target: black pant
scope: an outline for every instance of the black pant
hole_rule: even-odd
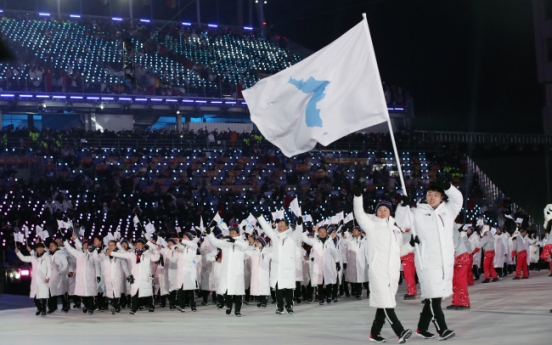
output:
[[[380,334],[382,328],[385,323],[386,318],[396,335],[400,337],[404,329],[401,323],[397,317],[395,313],[394,308],[385,308],[387,309],[378,308],[376,311],[375,319],[372,326],[371,330],[371,334],[375,336]]]
[[[82,302],[84,306],[84,308],[88,310],[88,311],[92,311],[95,310],[94,297],[90,296],[84,296],[80,298],[82,298]]]
[[[249,302],[250,298],[250,288],[247,288],[245,291],[245,295],[244,299],[245,301]]]
[[[149,308],[154,308],[153,301],[153,296],[144,297],[140,298],[139,295],[139,289],[133,297],[132,295],[132,311],[135,312],[139,309],[140,305],[143,305]]]
[[[231,310],[233,306],[234,303],[235,305],[235,312],[238,313],[241,311],[242,301],[242,296],[236,295],[231,295],[225,294],[225,300],[227,308],[229,308]]]
[[[203,290],[201,292],[203,300],[204,303],[208,303],[208,298],[211,293],[211,291],[207,291]],[[212,299],[214,303],[216,300],[216,293],[214,292],[212,292]]]
[[[217,297],[217,304],[222,307],[224,306],[225,302],[225,296],[223,295],[216,295]]]
[[[278,284],[277,282],[275,289],[276,288],[277,309],[283,310],[284,306],[284,297],[285,299],[285,308],[289,308],[293,307],[293,289],[280,289],[278,288]]]
[[[177,298],[178,294],[178,290],[172,290],[174,291],[170,291],[169,296],[169,303],[170,307],[175,307],[176,305]]]
[[[363,284],[362,282],[362,286],[367,290],[367,297],[368,299],[370,295],[370,291],[369,282],[364,282]]]
[[[347,297],[350,296],[349,283],[345,282],[343,278],[342,280],[343,280],[340,285],[340,290],[339,288],[340,295],[346,295]]]
[[[113,308],[118,312],[120,311],[120,298],[109,298],[109,302],[110,301]]]
[[[435,326],[438,333],[441,334],[448,329],[445,321],[445,317],[441,307],[442,298],[434,298],[432,299],[425,299],[424,305],[419,321],[418,326],[418,330],[423,331],[427,331],[429,327],[430,322],[433,322]]]
[[[497,273],[497,276],[501,278],[503,277],[503,269],[502,267],[499,267],[495,268],[495,269]]]
[[[266,306],[268,301],[268,296],[258,296],[259,304],[262,305]]]
[[[71,296],[72,299],[74,304],[77,306],[80,306],[81,304],[81,298],[80,296],[76,296],[75,295]]]
[[[69,308],[68,294],[63,294],[63,295],[57,296],[51,296],[48,300],[48,309],[51,313],[52,312],[58,309],[57,308],[58,297],[61,297],[62,301],[62,309],[64,310],[68,310]]]
[[[182,297],[180,300],[180,306],[183,308],[188,305],[189,305],[191,309],[196,309],[196,305],[195,301],[194,290],[180,290],[180,291]]]
[[[351,294],[356,297],[360,297],[362,294],[362,283],[350,283],[351,285]]]
[[[324,301],[324,299],[331,299],[333,290],[333,284],[329,284],[324,287],[324,285],[320,284],[322,285],[318,285],[317,290],[317,299],[320,301]]]
[[[104,296],[103,293],[98,293],[95,299],[95,303],[96,309],[106,309],[107,304],[107,300]]]
[[[38,311],[42,312],[46,312],[47,299],[37,299],[35,296],[34,300],[35,306],[36,306]]]

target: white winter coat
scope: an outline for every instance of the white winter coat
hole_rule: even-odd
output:
[[[415,255],[416,270],[421,284],[422,298],[444,298],[452,295],[452,281],[455,259],[454,254],[455,242],[459,240],[459,233],[455,230],[454,222],[462,207],[463,197],[456,187],[453,186],[445,191],[450,201],[442,202],[435,210],[428,204],[418,202],[417,207],[412,209],[408,207],[398,206],[396,213],[397,224],[404,229],[411,229],[420,238],[420,255]],[[413,227],[410,223],[408,212],[411,212]]]
[[[161,250],[161,255],[163,255],[165,267],[165,274],[167,275],[168,283],[168,292],[179,290],[183,286],[184,274],[184,255],[182,251],[178,252],[175,245],[171,248],[166,247]]]
[[[151,261],[158,261],[160,256],[158,250],[153,250],[150,248],[156,248],[155,245],[148,242],[149,249],[144,251],[141,256],[140,263],[137,263],[136,258],[136,252],[123,252],[121,247],[119,248],[120,252],[112,252],[112,256],[127,259],[132,259],[131,264],[131,271],[135,280],[134,284],[131,284],[131,295],[134,296],[137,292],[139,297],[148,297],[153,295],[153,291],[151,265]]]
[[[74,293],[76,296],[87,297],[97,296],[97,277],[99,277],[100,271],[99,264],[93,257],[93,253],[87,251],[74,249],[66,240],[64,244],[65,249],[76,259],[75,289]],[[79,240],[77,238],[75,242]]]
[[[345,239],[347,242],[346,248],[347,248],[346,256],[347,260],[347,268],[345,271],[345,281],[351,283],[363,283],[368,281],[368,277],[366,274],[369,263],[368,254],[368,247],[366,238],[361,235],[355,239],[352,235]]]
[[[74,295],[75,288],[76,270],[76,260],[65,248],[65,246],[61,246],[60,248],[59,246],[60,251],[65,255],[68,263],[68,267],[66,273],[66,278],[62,281],[65,285],[63,290],[66,290],[70,296]],[[73,277],[69,277],[69,272],[73,272]]]
[[[303,286],[308,286],[309,283],[311,278],[310,274],[311,270],[311,262],[309,258],[307,256],[307,251],[301,247],[300,246],[301,251],[301,255],[300,258],[302,266],[302,272],[303,276],[302,283]],[[302,240],[301,238],[301,242],[302,244]]]
[[[154,277],[154,295],[157,295],[159,293],[160,296],[168,295],[170,293],[169,288],[170,283],[169,282],[168,273],[164,265],[160,262],[156,267],[156,271]],[[164,256],[163,259],[164,262]],[[160,260],[161,262],[161,257]]]
[[[400,275],[401,257],[411,252],[413,248],[409,243],[403,243],[403,236],[399,228],[395,226],[394,219],[391,217],[384,219],[365,214],[364,211],[362,197],[355,196],[354,201],[354,214],[361,228],[366,232],[368,251],[369,273],[370,299],[370,306],[376,308],[395,308],[396,304],[395,296],[397,292]]]
[[[24,256],[21,252],[17,252],[17,255],[21,261],[33,264],[32,265],[32,275],[30,291],[30,297],[40,299],[46,299],[50,297],[49,290],[49,283],[46,282],[46,280],[51,279],[51,261],[46,252],[41,257],[37,257],[34,251],[31,251],[31,256]]]
[[[297,243],[303,231],[302,225],[297,225],[295,230],[289,229],[281,233],[273,230],[263,217],[259,217],[258,222],[267,236],[271,239],[272,245],[271,254],[272,252],[272,259],[270,275],[270,287],[275,288],[277,283],[279,289],[295,289],[296,275],[296,261]]]
[[[182,269],[183,284],[182,286],[183,290],[194,290],[198,288],[197,277],[197,259],[196,254],[198,247],[197,243],[195,241],[181,240],[181,244],[175,245],[182,254],[180,258],[183,260]]]
[[[312,247],[310,257],[312,262],[311,277],[311,286],[322,285],[336,284],[337,276],[336,261],[337,263],[338,257],[337,248],[330,236],[327,236],[324,243],[317,235],[313,238],[309,238],[306,232],[302,234],[303,243],[304,242]]]
[[[215,289],[216,293],[220,295],[225,293],[225,291],[222,291],[221,279],[222,269],[223,266],[221,261],[220,263],[216,261],[218,252],[218,251],[215,247],[215,250],[209,253],[206,258],[208,262],[210,262],[212,265],[213,274],[215,283]]]
[[[201,290],[206,291],[216,291],[215,277],[214,270],[214,263],[208,260],[208,255],[214,251],[216,255],[217,250],[212,246],[208,240],[204,240],[200,247],[200,251],[202,255],[202,269],[200,283]]]
[[[477,232],[473,232],[469,238],[469,241],[473,250],[480,247],[480,237]],[[479,267],[481,267],[481,251],[476,251],[478,252],[473,255],[473,265]]]
[[[505,260],[508,255],[507,248],[507,241],[503,234],[499,234],[501,235],[495,235],[494,238],[495,244],[494,242],[495,252],[494,263],[494,267],[501,268],[504,266]]]
[[[105,287],[105,297],[110,298],[120,298],[124,290],[126,279],[131,273],[128,267],[128,261],[123,258],[113,257],[111,258],[104,253],[98,253],[94,250],[94,258],[103,268],[102,272],[103,274],[103,279]]]
[[[245,254],[244,267],[244,281],[245,287],[246,289],[250,287],[251,283],[251,257],[247,255],[247,252],[255,249],[255,246],[248,243],[248,248],[244,254]],[[247,241],[246,239],[243,240]]]
[[[248,243],[244,241],[241,237],[236,237],[234,243],[229,242],[225,239],[217,240],[212,233],[207,236],[207,238],[213,246],[222,250],[222,259],[218,284],[217,289],[217,294],[221,294],[236,295],[240,296],[245,294],[244,279],[244,252],[248,247]]]
[[[250,294],[253,296],[266,296],[270,295],[270,265],[271,255],[269,251],[264,248],[261,250],[256,247],[244,252],[245,256],[250,259],[251,265],[251,277]]]
[[[68,264],[67,258],[61,250],[58,250],[52,254],[49,252],[45,253],[47,254],[51,261],[51,276],[49,284],[51,296],[59,296],[63,295],[68,292],[67,276]]]

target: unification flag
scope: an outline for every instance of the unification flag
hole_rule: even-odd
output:
[[[284,154],[289,157],[311,150],[319,143],[325,146],[353,132],[387,121],[389,117],[385,98],[369,31],[367,21],[363,20],[334,42],[302,61],[272,76],[262,79],[243,93],[253,121],[266,139],[281,149]]]

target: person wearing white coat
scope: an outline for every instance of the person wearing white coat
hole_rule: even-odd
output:
[[[185,310],[185,306],[189,305],[193,313],[197,311],[194,295],[194,291],[198,289],[197,276],[197,259],[196,255],[198,247],[197,243],[198,240],[193,232],[185,232],[183,236],[180,244],[177,244],[175,250],[181,254],[180,258],[181,262],[179,266],[182,276],[182,285],[179,292],[179,305],[177,305],[177,309],[183,313]]]
[[[68,312],[67,290],[67,286],[66,282],[67,278],[68,263],[67,258],[59,248],[56,242],[52,241],[49,245],[49,252],[47,254],[51,261],[51,270],[52,272],[49,284],[50,288],[50,297],[48,301],[48,313],[53,313],[57,308],[57,301],[58,297],[62,297],[62,309],[64,312]]]
[[[130,276],[132,300],[132,307],[130,313],[131,315],[135,315],[140,305],[140,298],[147,305],[149,306],[149,312],[154,312],[155,310],[153,303],[153,286],[152,282],[153,278],[151,270],[151,261],[159,261],[159,252],[156,248],[155,243],[147,242],[149,249],[145,249],[146,240],[141,238],[135,242],[134,250],[131,252],[123,252],[119,243],[117,244],[120,251],[119,252],[115,252],[108,250],[106,254],[109,256],[117,257],[127,259],[132,259],[131,264],[131,269],[132,275]]]
[[[481,231],[481,239],[478,247],[473,249],[473,253],[478,253],[482,248],[484,251],[484,275],[485,279],[482,283],[490,283],[492,277],[492,282],[498,281],[497,273],[494,267],[495,249],[495,240],[489,225],[484,225]]]
[[[34,299],[35,306],[37,307],[36,315],[46,316],[46,310],[47,300],[49,297],[49,282],[51,278],[51,260],[45,253],[44,244],[38,242],[35,246],[35,251],[31,251],[29,247],[27,248],[31,255],[29,256],[24,256],[16,247],[15,250],[16,254],[21,261],[33,264],[32,265],[32,273],[30,293],[30,297]]]
[[[455,243],[461,239],[458,232],[454,230],[455,219],[462,208],[463,202],[462,193],[439,175],[436,182],[427,187],[425,202],[417,202],[417,208],[410,209],[407,197],[403,200],[401,206],[397,208],[396,215],[397,224],[400,228],[409,229],[418,236],[421,242],[419,246],[419,255],[415,255],[416,268],[421,287],[422,296],[425,300],[424,305],[417,328],[417,335],[424,338],[431,338],[435,336],[428,331],[429,325],[433,319],[440,340],[445,340],[455,336],[454,331],[448,329],[441,306],[442,299],[452,295],[452,283],[455,259],[454,254]],[[448,201],[444,201],[445,197],[448,197]]]
[[[310,256],[312,261],[311,278],[311,282],[312,286],[317,286],[317,299],[320,305],[324,305],[324,298],[328,304],[332,302],[332,298],[333,285],[336,284],[337,273],[341,268],[338,262],[338,255],[336,246],[330,236],[327,235],[327,231],[325,226],[314,228],[315,234],[314,238],[309,237],[307,232],[302,234],[303,242],[312,247]]]
[[[347,242],[346,248],[347,268],[345,271],[345,281],[351,284],[351,295],[358,300],[362,300],[362,284],[368,281],[368,277],[366,274],[369,263],[368,256],[368,247],[366,239],[361,233],[361,227],[355,226],[352,231],[352,235],[345,238]]]
[[[498,276],[501,279],[504,275],[504,269],[505,261],[508,256],[507,245],[507,240],[503,233],[501,228],[497,226],[496,231],[494,238],[495,238],[495,249],[494,266]]]
[[[200,249],[202,260],[202,269],[201,273],[200,284],[201,292],[203,300],[201,304],[205,306],[208,304],[208,297],[212,292],[212,300],[214,305],[216,302],[216,290],[214,270],[214,263],[208,260],[208,255],[213,252],[217,252],[216,248],[214,248],[208,240],[204,240],[201,245]]]
[[[128,265],[128,261],[126,259],[110,256],[103,252],[94,251],[94,259],[98,261],[103,267],[102,274],[103,272],[103,279],[105,286],[105,296],[111,303],[111,310],[112,314],[120,313],[120,299],[123,292],[126,279],[131,275]],[[116,241],[110,241],[108,244],[108,251],[116,252],[117,250]]]
[[[63,244],[63,239],[59,237],[55,239],[55,241],[59,250],[66,258],[68,265],[66,272],[65,280],[63,278],[64,290],[68,292],[62,298],[64,302],[62,309],[64,312],[70,310],[70,306],[69,297],[71,296],[74,302],[74,308],[79,310],[80,306],[80,297],[74,295],[75,285],[75,277],[76,261],[74,257],[68,253]]]
[[[267,306],[268,297],[270,294],[270,268],[271,252],[266,248],[266,241],[261,236],[255,240],[255,248],[245,251],[245,256],[250,259],[251,265],[251,283],[250,287],[251,291],[251,296],[255,296],[259,297],[259,301],[256,307],[265,309]]]
[[[183,276],[184,272],[182,259],[183,255],[182,251],[176,251],[177,239],[169,238],[165,247],[159,252],[163,258],[165,270],[165,274],[168,280],[169,304],[170,310],[172,311],[176,310],[176,306],[179,292],[181,290],[183,283]]]
[[[362,229],[366,232],[369,268],[370,307],[376,308],[375,319],[372,326],[369,340],[380,343],[386,340],[379,334],[387,319],[398,338],[398,344],[404,343],[412,334],[412,330],[404,328],[395,313],[396,297],[400,275],[401,256],[408,254],[413,248],[415,238],[408,243],[403,243],[403,237],[399,228],[395,226],[395,220],[391,217],[392,205],[387,201],[380,201],[375,208],[376,216],[368,215],[364,212],[361,184],[355,183],[354,212],[355,218]]]
[[[481,256],[482,255],[481,251],[477,251],[477,252],[473,254],[472,274],[474,278],[468,283],[471,285],[475,285],[473,279],[477,280],[478,282],[480,278]],[[468,239],[470,243],[471,248],[476,248],[480,247],[480,241],[481,239],[478,232],[477,233],[471,225],[467,229],[467,233]]]
[[[233,304],[235,304],[235,316],[241,317],[241,313],[242,297],[245,293],[244,280],[244,253],[248,247],[248,243],[243,240],[240,236],[240,230],[236,227],[230,227],[229,234],[225,240],[216,239],[210,228],[206,229],[208,234],[207,238],[214,247],[221,249],[222,256],[220,264],[221,264],[219,280],[217,284],[217,294],[225,294],[226,314],[231,315]]]
[[[83,313],[88,312],[89,315],[92,315],[95,309],[94,298],[97,294],[97,284],[100,279],[100,270],[98,262],[93,258],[93,254],[89,249],[88,242],[81,243],[74,233],[72,237],[76,247],[81,249],[76,249],[71,246],[67,240],[64,243],[65,249],[75,258],[76,262],[75,295],[80,296],[83,303]]]
[[[518,235],[514,235],[512,238],[514,245],[513,249],[517,256],[516,274],[513,280],[525,279],[529,279],[529,270],[528,272],[529,258],[528,254],[531,243],[532,244],[537,241],[530,239],[527,235],[527,229],[521,229]],[[523,272],[523,277],[521,276]]]
[[[270,274],[270,282],[271,288],[275,289],[276,293],[277,307],[276,314],[284,314],[284,298],[285,300],[285,307],[288,314],[293,314],[293,290],[296,286],[296,266],[297,238],[302,235],[302,217],[297,217],[297,224],[295,230],[290,229],[287,220],[279,220],[276,233],[260,213],[254,214],[262,229],[272,242],[272,258]]]

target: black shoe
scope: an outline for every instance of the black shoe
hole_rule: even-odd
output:
[[[135,315],[137,312],[138,311],[132,310],[128,313],[131,315]]]
[[[481,283],[490,283],[491,282],[489,278],[487,278]]]
[[[417,297],[414,295],[405,294],[404,296],[404,300],[413,300]]]
[[[41,317],[45,317],[47,315],[46,312],[47,311],[42,311],[40,314]]]
[[[468,306],[458,306],[454,309],[457,310],[461,310],[472,309]]]
[[[529,277],[523,277],[520,279],[529,279]]]
[[[166,308],[166,304],[160,304],[160,308],[164,308],[162,309]]]
[[[95,310],[89,310],[88,313],[88,315],[93,315],[94,311]]]
[[[203,306],[207,306],[207,303],[205,302],[201,302],[202,307]]]
[[[302,303],[302,299],[300,298],[297,299],[297,304],[301,304]]]
[[[322,299],[319,303],[319,305],[324,305],[324,301]]]
[[[185,311],[185,308],[178,306],[176,306],[176,309],[182,313],[186,312]]]
[[[552,277],[552,273],[548,275],[548,277]]]
[[[277,309],[275,313],[280,315],[284,314],[284,310],[282,309]]]
[[[217,304],[217,309],[219,309],[219,310],[224,308],[225,307],[221,304]]]
[[[249,301],[243,301],[244,306],[245,305],[249,305]]]
[[[436,336],[434,334],[430,333],[431,332],[417,330],[416,333],[417,336],[424,339],[432,339]]]
[[[355,299],[358,300],[362,300],[362,297],[360,296],[356,296]]]
[[[88,310],[86,309],[88,308],[84,308],[82,309],[83,313],[85,313],[86,314]]]
[[[235,312],[235,316],[237,317],[241,317],[242,316],[240,312]]]
[[[194,306],[192,309],[191,307],[192,312],[197,312],[197,310]]]
[[[413,332],[409,329],[406,329],[401,332],[401,336],[399,337],[398,342],[399,344],[403,344],[411,337],[412,333]]]
[[[375,335],[375,336],[371,334],[370,337],[370,342],[382,343],[386,342],[385,338],[384,338],[379,335]]]
[[[260,308],[261,307],[261,303],[257,303],[257,307]]]
[[[490,281],[492,282],[496,282],[499,281],[499,278],[494,278]]]
[[[445,308],[448,310],[454,310],[459,306],[452,305],[450,305]]]
[[[266,309],[267,307],[267,305],[266,304],[262,304],[261,307],[262,309]]]
[[[143,311],[144,309],[143,305],[142,307],[141,305],[139,308],[140,311]]]
[[[272,300],[271,303],[271,304],[275,304],[278,302],[276,300]]]
[[[64,308],[61,310],[65,313],[68,313],[69,309],[68,308]]]
[[[150,313],[151,313],[155,312],[155,308],[154,307],[150,307],[148,311]]]
[[[55,310],[49,310],[47,313],[47,314],[51,314],[55,312],[57,309],[53,309]]]
[[[327,298],[326,300],[327,304],[331,304],[332,300],[331,298]]]
[[[452,330],[446,330],[440,334],[438,339],[439,341],[443,341],[451,338],[455,336],[455,332]]]
[[[73,307],[73,309],[81,309],[81,304],[74,304]]]
[[[110,310],[113,316],[114,315],[116,314],[116,309],[113,307],[111,307]]]
[[[289,308],[286,308],[287,313],[289,314],[293,314],[294,312],[292,307],[287,307]]]
[[[332,300],[334,301],[332,302],[337,303],[339,300],[337,298]]]
[[[231,308],[227,308],[226,311],[226,315],[231,315],[232,308],[231,310]]]
[[[513,280],[519,280],[522,278],[518,277],[514,277]]]
[[[41,311],[39,310],[34,314],[37,316],[39,316],[41,313]]]
[[[170,306],[169,309],[171,311],[175,311],[176,310],[176,306]]]

